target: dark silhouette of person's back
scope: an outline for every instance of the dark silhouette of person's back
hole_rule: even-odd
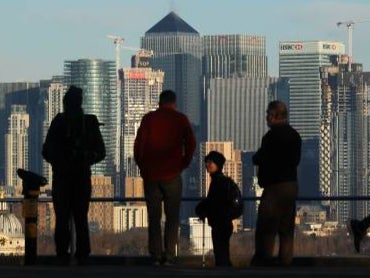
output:
[[[71,85],[63,98],[64,112],[56,115],[51,124],[43,146],[42,154],[45,160],[49,162],[52,166],[53,174],[52,193],[54,209],[56,218],[55,236],[56,252],[60,263],[64,264],[68,264],[70,260],[69,248],[71,243],[70,236],[70,220],[73,216],[76,228],[76,252],[75,256],[80,264],[84,263],[90,253],[90,247],[88,223],[87,215],[91,196],[91,165],[99,162],[105,158],[105,147],[99,127],[99,123],[96,115],[84,115],[82,107],[82,89]]]

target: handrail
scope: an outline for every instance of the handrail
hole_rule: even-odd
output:
[[[368,196],[299,196],[296,201],[366,201],[370,200],[370,195]],[[90,202],[141,202],[145,201],[145,197],[135,197],[123,198],[101,197],[93,197]],[[23,202],[23,198],[7,198],[0,200],[0,202],[13,203],[18,203]],[[205,198],[202,197],[182,197],[181,201],[199,201]],[[41,197],[37,200],[41,203],[45,203],[52,202],[52,197]],[[261,199],[261,197],[242,197],[243,201],[257,201]]]

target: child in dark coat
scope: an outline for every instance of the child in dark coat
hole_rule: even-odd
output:
[[[212,229],[212,236],[213,248],[215,259],[215,265],[218,266],[227,267],[232,266],[230,259],[229,243],[233,230],[232,218],[229,216],[227,200],[229,183],[227,178],[222,171],[226,159],[222,154],[216,151],[211,151],[205,158],[206,168],[211,177],[211,181],[207,196],[204,200],[199,203],[196,208],[196,213],[200,219],[204,220],[207,216],[208,222]]]

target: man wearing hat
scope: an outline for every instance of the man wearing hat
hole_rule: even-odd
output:
[[[90,253],[90,247],[88,221],[88,215],[89,203],[91,195],[91,173],[90,166],[103,160],[105,156],[105,148],[102,136],[100,132],[98,120],[95,115],[85,115],[82,108],[82,89],[74,86],[70,86],[63,99],[64,112],[56,115],[51,124],[44,143],[42,153],[44,159],[52,165],[53,174],[52,187],[52,192],[53,204],[56,218],[55,233],[55,240],[57,257],[60,264],[68,265],[70,260],[70,255],[69,250],[71,242],[70,220],[72,216],[75,223],[76,233],[76,251],[75,255],[79,264],[84,264]]]

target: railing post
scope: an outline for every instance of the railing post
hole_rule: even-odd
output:
[[[40,186],[43,186],[47,184],[47,180],[45,178],[34,173],[23,169],[18,169],[17,172],[18,176],[22,179],[22,184],[23,188],[22,193],[24,195],[23,206],[23,216],[25,219],[25,246],[24,265],[32,265],[36,263],[37,255],[37,227],[38,205],[38,199],[40,191]]]

